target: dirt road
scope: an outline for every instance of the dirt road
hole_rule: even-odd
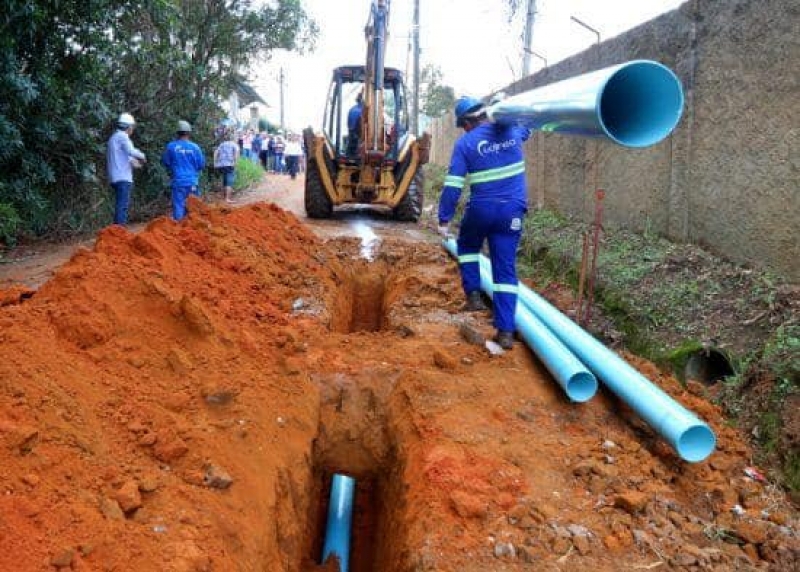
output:
[[[628,355],[630,363],[714,427],[719,449],[705,462],[687,465],[621,403],[603,392],[585,405],[570,404],[539,362],[523,345],[497,357],[462,337],[465,326],[489,336],[490,316],[462,313],[457,270],[430,232],[355,211],[313,224],[277,207],[302,215],[302,182],[272,175],[261,189],[240,198],[234,209],[192,204],[192,215],[181,225],[161,218],[135,234],[114,226],[102,232],[92,250],[81,250],[33,295],[0,297],[0,423],[0,570],[336,570],[319,565],[330,476],[337,471],[357,478],[351,571],[661,570],[790,570],[798,566],[798,516],[776,488],[745,474],[751,456],[742,438],[725,423],[716,407],[691,394],[648,363]]]

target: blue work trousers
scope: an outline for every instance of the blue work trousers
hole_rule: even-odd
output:
[[[172,186],[172,218],[177,221],[182,220],[186,215],[186,203],[187,199],[190,194],[200,197],[199,186],[196,185],[192,186]]]
[[[112,188],[115,192],[115,201],[114,224],[118,224],[123,225],[127,223],[129,203],[133,183],[128,181],[119,181],[111,183]]]
[[[488,241],[492,270],[493,292],[493,322],[498,331],[514,332],[518,285],[515,262],[517,249],[521,236],[522,222],[526,209],[517,202],[499,201],[471,202],[467,207],[461,225],[457,242],[462,285],[466,295],[480,290],[479,254],[485,239]]]

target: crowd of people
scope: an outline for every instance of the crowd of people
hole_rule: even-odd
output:
[[[305,171],[305,151],[302,139],[298,134],[289,133],[285,139],[282,132],[271,134],[250,129],[238,132],[226,126],[220,130],[216,137],[221,140],[214,150],[213,165],[217,175],[221,178],[225,202],[232,203],[237,161],[242,157],[261,165],[264,170],[271,173],[286,174],[295,179],[298,173]],[[186,216],[186,203],[189,195],[200,196],[200,176],[206,165],[205,155],[200,147],[191,140],[192,126],[185,119],[177,122],[174,139],[167,144],[160,161],[170,175],[172,214],[173,220],[180,220]],[[136,123],[132,115],[123,112],[118,118],[115,131],[108,140],[106,154],[109,181],[115,195],[114,224],[126,224],[133,185],[133,171],[147,163],[146,155],[135,147],[131,139]]]
[[[293,178],[305,169],[305,150],[300,134],[290,133],[284,138],[282,131],[272,134],[257,131],[250,129],[238,134],[238,144],[242,156],[260,164],[264,170],[271,173],[288,174]]]

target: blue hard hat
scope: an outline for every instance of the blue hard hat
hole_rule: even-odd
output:
[[[469,114],[479,110],[483,105],[479,99],[468,96],[461,96],[456,102],[454,111],[456,119],[456,127],[462,127],[464,117]]]

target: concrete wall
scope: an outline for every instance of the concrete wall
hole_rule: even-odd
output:
[[[676,71],[685,88],[686,104],[683,117],[673,136],[645,150],[624,149],[610,143],[537,133],[527,146],[529,196],[532,204],[551,208],[590,221],[593,216],[595,187],[606,189],[604,216],[605,225],[654,231],[680,242],[693,242],[737,263],[772,269],[794,282],[800,282],[800,47],[800,2],[796,0],[691,0],[677,9],[508,87],[511,94],[632,59],[656,59]],[[458,136],[451,115],[435,122],[431,129],[434,140],[431,161],[446,166],[454,138]]]

